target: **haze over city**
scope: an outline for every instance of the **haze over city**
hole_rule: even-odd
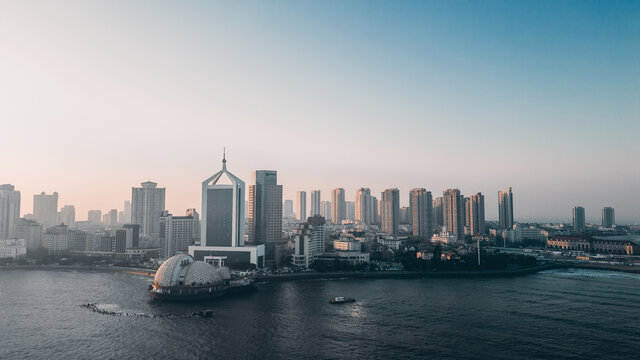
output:
[[[32,194],[59,192],[61,205],[74,204],[80,221],[90,209],[120,208],[131,195],[131,187],[150,179],[166,189],[167,210],[177,213],[200,205],[200,183],[220,167],[222,148],[226,146],[229,169],[250,184],[252,171],[259,169],[277,170],[285,199],[295,199],[295,191],[320,189],[327,200],[332,188],[344,187],[351,202],[358,187],[369,187],[375,195],[392,186],[401,189],[401,205],[408,206],[408,189],[422,186],[438,197],[444,189],[457,187],[465,194],[481,192],[486,196],[487,221],[497,219],[497,192],[510,185],[514,190],[514,216],[519,221],[571,221],[571,207],[584,205],[587,221],[597,222],[603,206],[614,206],[618,223],[637,223],[640,218],[640,171],[637,164],[640,159],[640,27],[638,2],[459,2],[211,2],[173,3],[20,1],[0,3],[0,115],[4,135],[0,145],[2,182],[13,184],[23,195],[22,214],[32,212]]]

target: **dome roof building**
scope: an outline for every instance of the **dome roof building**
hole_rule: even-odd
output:
[[[157,270],[154,280],[154,286],[164,288],[191,286],[198,287],[214,285],[223,283],[230,278],[229,270],[225,267],[221,267],[217,268],[203,261],[196,261],[192,256],[185,254],[178,254],[166,260]]]

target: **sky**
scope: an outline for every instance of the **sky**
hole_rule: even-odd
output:
[[[166,208],[176,215],[200,204],[201,182],[221,168],[222,147],[227,147],[227,168],[250,185],[252,171],[259,169],[277,170],[285,199],[294,199],[297,190],[321,189],[323,200],[329,200],[331,188],[345,187],[347,200],[354,200],[356,188],[368,187],[379,197],[384,188],[399,187],[403,206],[408,205],[409,189],[422,186],[439,197],[444,189],[458,188],[466,195],[484,193],[487,220],[497,219],[497,191],[512,186],[516,221],[570,221],[572,206],[585,206],[587,221],[598,222],[602,206],[614,206],[618,223],[640,223],[640,1],[148,1],[0,1],[0,183],[13,183],[22,195],[22,214],[31,213],[34,193],[58,191],[61,205],[76,205],[77,220],[85,220],[89,209],[121,209],[133,186],[150,179],[166,189]]]

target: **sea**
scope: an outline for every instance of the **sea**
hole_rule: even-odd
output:
[[[146,276],[115,272],[0,269],[0,359],[426,359],[640,359],[640,275],[598,270],[552,270],[526,276],[502,278],[329,280],[295,281],[261,284],[255,292],[196,303],[156,303],[149,300],[148,287],[153,280]],[[337,305],[328,303],[335,296],[354,297],[357,302]],[[190,316],[204,309],[211,309],[214,316],[207,318]],[[92,303],[99,312],[82,306]]]

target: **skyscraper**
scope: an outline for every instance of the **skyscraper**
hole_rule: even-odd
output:
[[[322,215],[321,204],[321,191],[319,190],[313,190],[311,191],[310,210],[310,217],[316,216],[320,216]]]
[[[332,209],[332,205],[330,201],[322,201],[321,204],[322,211],[322,215],[325,219],[326,221],[330,221],[330,220],[332,217],[331,211]]]
[[[122,223],[125,224],[127,224],[131,222],[131,203],[129,200],[125,200],[127,201],[124,201],[124,206]]]
[[[299,220],[306,221],[306,212],[307,214],[306,207],[306,191],[297,191],[296,196],[296,206],[297,216]]]
[[[253,173],[254,185],[249,186],[249,214],[248,239],[251,244],[260,244],[279,241],[282,239],[282,185],[277,185],[277,172],[268,170],[258,170]]]
[[[602,227],[605,228],[613,228],[615,225],[615,212],[614,208],[610,207],[604,207],[602,210]]]
[[[395,236],[399,234],[399,221],[400,211],[399,190],[395,188],[385,190],[381,195],[382,203],[382,212],[381,216],[382,226],[382,231]]]
[[[355,220],[363,224],[367,225],[375,223],[374,214],[373,197],[371,196],[371,192],[369,188],[361,188],[356,191],[355,206]]]
[[[74,228],[75,226],[75,207],[72,205],[66,205],[61,208],[61,223],[62,223],[66,225],[70,228]]]
[[[585,210],[582,206],[577,206],[572,209],[573,221],[573,226],[575,231],[580,232],[584,232],[586,226],[585,223]]]
[[[51,195],[47,195],[43,192],[38,195],[34,195],[34,215],[36,219],[43,227],[44,230],[52,226],[56,225],[57,221],[58,198],[58,194],[59,193],[55,192]]]
[[[443,198],[442,203],[444,224],[449,232],[456,236],[457,240],[460,241],[464,240],[464,199],[459,190],[457,189],[448,189],[443,192]]]
[[[132,187],[132,216],[131,223],[140,225],[140,236],[144,236],[150,238],[154,242],[158,240],[160,235],[160,217],[165,208],[165,188],[157,188],[157,183],[149,181],[141,183],[141,188]]]
[[[345,216],[347,220],[355,221],[355,202],[349,201],[345,201]]]
[[[15,232],[15,237],[19,239],[23,239],[26,241],[27,249],[32,250],[37,249],[42,247],[42,236],[43,230],[42,225],[37,222],[33,220],[19,219],[17,223]]]
[[[117,209],[111,209],[108,214],[109,214],[109,225],[112,226],[116,226],[118,223],[118,213]]]
[[[16,225],[20,216],[20,198],[21,200],[20,192],[15,190],[14,186],[9,184],[0,185],[0,239],[13,239],[16,235],[15,231]]]
[[[264,266],[264,246],[245,246],[244,237],[244,229],[245,183],[226,169],[226,156],[223,156],[222,169],[202,183],[202,219],[200,225],[200,246],[189,246],[189,254],[198,260],[203,260],[220,265],[226,262],[230,265],[235,264]],[[267,213],[263,223],[268,229],[264,231],[258,227],[265,214],[261,212],[263,206],[272,211],[274,207],[279,215],[280,230],[282,226],[282,187],[277,185],[273,189],[264,183],[276,184],[276,173],[271,174],[254,174],[254,178],[258,180],[258,185],[250,186],[249,213],[251,217],[249,223],[249,242],[264,241],[269,241],[268,226],[272,220]],[[279,197],[269,196],[274,190],[278,193]],[[265,201],[260,201],[260,195],[264,195]],[[192,216],[196,215],[191,211]]]
[[[433,210],[432,205],[433,201],[431,192],[427,191],[423,188],[415,188],[410,190],[411,217],[413,230],[413,235],[422,239],[430,239],[433,231],[433,223],[432,225],[433,216],[432,212]]]
[[[484,197],[481,193],[477,193],[469,198],[469,226],[471,235],[485,234],[485,216]]]
[[[441,227],[444,225],[443,212],[443,207],[442,205],[443,201],[443,197],[439,197],[434,200],[433,204],[434,216],[433,214],[434,220],[434,225],[437,229],[437,232],[439,232]]]
[[[373,196],[371,197],[372,209],[372,224],[379,224],[380,222],[379,202],[377,198],[378,197]]]
[[[345,192],[343,188],[336,188],[332,190],[332,202],[331,200],[332,207],[332,222],[335,224],[340,224],[346,219],[346,215]]]
[[[102,223],[102,211],[100,210],[89,210],[88,213],[88,220],[91,224],[96,225],[98,225]]]
[[[293,201],[291,200],[285,200],[284,203],[284,217],[287,218],[293,218],[294,216],[293,205]]]
[[[499,191],[498,195],[499,217],[499,229],[507,229],[509,230],[513,228],[514,221],[513,208],[513,199],[512,188],[508,186],[507,190]]]

